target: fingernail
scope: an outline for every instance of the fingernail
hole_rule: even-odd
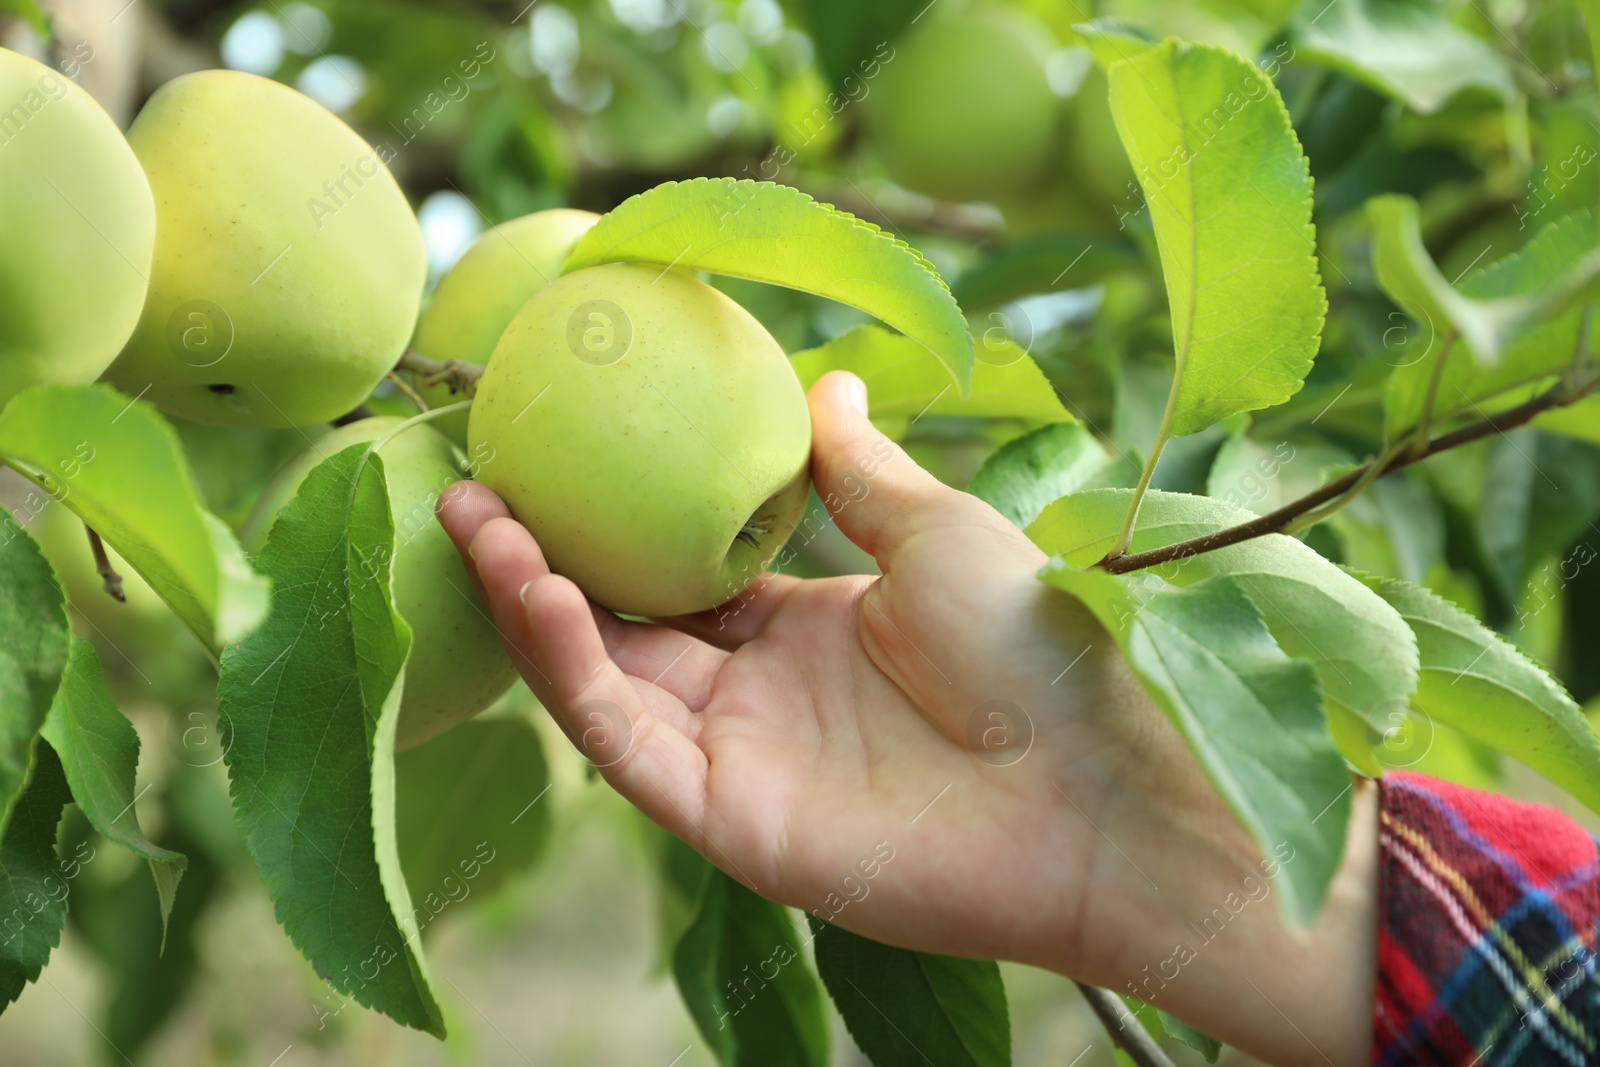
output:
[[[470,543],[467,551],[470,558],[476,561],[476,543],[474,541]]]
[[[528,606],[528,593],[529,589],[534,582],[531,578],[520,587],[518,594],[519,601],[526,607]]]
[[[868,399],[868,392],[866,384],[861,378],[850,372],[846,372],[847,378],[846,393],[851,405],[859,414],[867,415],[869,410]]]

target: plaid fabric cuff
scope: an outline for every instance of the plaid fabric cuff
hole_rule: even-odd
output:
[[[1600,924],[1600,841],[1557,811],[1397,771],[1381,780],[1381,910],[1372,1062],[1390,1067],[1421,1065],[1508,1067],[1600,1065],[1600,980],[1596,971],[1597,928]]]

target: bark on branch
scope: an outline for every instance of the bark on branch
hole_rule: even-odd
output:
[[[1156,549],[1121,555],[1108,555],[1095,565],[1113,574],[1123,574],[1199,555],[1269,534],[1282,533],[1295,519],[1343,495],[1369,478],[1374,464],[1383,463],[1376,476],[1381,477],[1431,456],[1525,424],[1542,413],[1574,403],[1600,387],[1600,377],[1574,388],[1563,382],[1513,408],[1433,438],[1421,450],[1403,451],[1385,461],[1375,460],[1353,470],[1274,511],[1239,525]]]

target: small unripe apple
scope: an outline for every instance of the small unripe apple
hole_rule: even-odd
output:
[[[169,81],[154,94],[131,126],[127,137],[150,179],[156,202],[157,232],[149,295],[137,328],[107,377],[130,395],[141,395],[172,415],[231,426],[307,426],[333,419],[358,406],[401,356],[414,325],[425,278],[424,246],[414,214],[379,153],[324,107],[276,81],[234,71],[204,70]]]
[[[559,276],[564,262],[579,239],[596,223],[600,216],[576,209],[552,209],[512,219],[483,233],[441,279],[418,324],[411,348],[427,358],[485,365],[506,326],[532,295]],[[430,424],[461,444],[466,444],[467,416],[464,412],[439,417]],[[446,385],[420,386],[419,391],[431,408],[464,400]]]
[[[63,75],[15,52],[0,48],[0,407],[23,388],[42,383],[87,383],[101,376],[133,331],[144,302],[155,237],[155,212],[150,187],[133,153],[112,120],[86,92]]]
[[[448,486],[465,478],[465,459],[453,443],[424,423],[405,430],[379,447],[396,539],[390,579],[396,607],[413,632],[396,739],[398,748],[416,744],[481,711],[508,689],[517,676],[486,609],[480,604],[457,551],[435,516],[435,501]],[[305,478],[321,461],[354,444],[374,440],[405,421],[394,417],[372,417],[345,425],[320,438],[314,446],[285,465],[269,482],[242,531],[241,540],[251,551],[259,551],[278,512],[292,500]]]
[[[689,613],[724,603],[761,574],[799,523],[807,497],[811,424],[804,392],[782,349],[758,321],[728,296],[686,274],[653,266],[617,264],[580,270],[556,280],[526,303],[503,334],[487,365],[470,412],[469,435],[479,480],[497,492],[537,539],[552,570],[573,580],[589,597],[616,612],[655,616]]]
[[[1059,102],[1050,89],[1045,72],[1049,38],[1047,31],[1025,14],[988,3],[944,17],[935,12],[895,42],[896,55],[882,66],[863,103],[868,134],[888,173],[899,184],[937,198],[962,201],[989,198],[1027,186],[1050,155]]]

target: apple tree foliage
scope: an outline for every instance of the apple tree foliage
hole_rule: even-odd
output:
[[[1100,79],[1111,158],[1071,161],[1132,175],[1101,215],[957,247],[932,224],[882,228],[786,184],[732,177],[665,182],[622,200],[577,244],[565,270],[622,260],[706,273],[770,322],[804,384],[842,366],[868,380],[873,421],[953,481],[967,448],[960,484],[1001,510],[1051,557],[1039,577],[1095,613],[1263,853],[1292,846],[1276,901],[1289,922],[1314,920],[1345,845],[1351,777],[1403,765],[1492,786],[1509,757],[1600,812],[1600,743],[1594,723],[1551,667],[1586,698],[1598,693],[1595,556],[1600,497],[1600,370],[1590,335],[1600,276],[1595,137],[1569,118],[1597,113],[1593,78],[1528,69],[1600,11],[1562,4],[1516,28],[1526,50],[1486,20],[1426,1],[1172,5],[1126,2],[1092,22],[1034,5],[1086,79]],[[546,854],[549,769],[537,732],[514,716],[468,722],[426,746],[396,754],[393,739],[412,638],[388,583],[401,518],[390,514],[378,444],[353,445],[308,475],[254,559],[239,548],[238,467],[252,462],[219,431],[171,424],[142,400],[91,384],[25,389],[0,411],[0,460],[32,486],[18,516],[62,508],[80,517],[175,616],[215,668],[216,750],[227,771],[234,821],[290,940],[335,994],[442,1038],[446,1003],[424,955],[424,930],[448,902],[491,888]],[[149,869],[154,927],[180,959],[215,870],[169,846],[205,835],[181,824],[150,840],[137,824],[139,737],[113,698],[96,645],[70,625],[68,585],[23,524],[0,512],[0,1000],[11,1003],[59,945],[82,860],[59,829],[69,802],[105,844],[129,850]],[[657,848],[669,966],[705,1042],[723,1065],[827,1063],[829,1002],[873,1064],[1007,1064],[1012,1050],[1005,991],[996,964],[920,954],[867,941],[812,914],[805,925],[673,841]],[[844,88],[877,46],[911,32],[919,4],[816,0],[811,9],[822,77]],[[790,331],[774,289],[853,310],[825,335]],[[1139,1011],[1148,1028],[1216,1056],[1216,1042],[1159,1013]],[[764,983],[748,1004],[736,989],[753,970]],[[512,192],[488,190],[483,202],[527,208]],[[469,836],[495,845],[456,856]]]

